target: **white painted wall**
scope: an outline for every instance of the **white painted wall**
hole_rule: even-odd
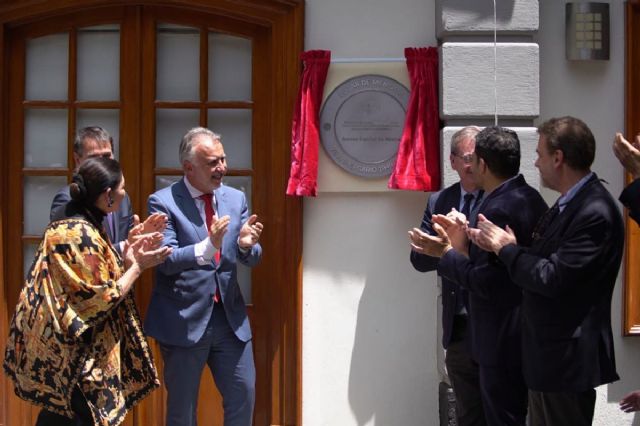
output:
[[[623,173],[611,150],[614,132],[624,129],[624,8],[622,0],[610,0],[611,36],[610,61],[566,61],[564,47],[564,10],[566,1],[550,0],[540,0],[540,29],[537,38],[540,48],[540,84],[541,92],[540,119],[545,120],[554,116],[572,115],[584,120],[594,133],[597,141],[596,159],[593,169],[599,176],[609,182],[609,188],[616,199],[623,187]],[[613,384],[599,388],[594,424],[603,426],[640,425],[640,415],[622,413],[617,406],[618,402],[629,390],[640,389],[640,339],[631,337],[621,337],[622,313],[622,283],[620,274],[614,295],[612,310],[617,366],[621,380]]]
[[[303,422],[304,426],[395,425],[437,425],[438,419],[437,327],[437,294],[435,273],[423,274],[414,271],[410,263],[407,230],[420,223],[427,194],[386,190],[382,184],[379,190],[371,192],[321,192],[317,198],[304,200],[303,345]],[[404,47],[435,46],[434,0],[307,0],[305,49],[330,49],[334,58],[404,58]],[[354,188],[349,182],[345,177],[345,187]],[[321,166],[320,173],[332,170]]]
[[[440,380],[436,359],[440,344],[437,335],[437,293],[435,273],[421,274],[414,271],[408,260],[407,229],[420,223],[426,194],[381,190],[377,192],[321,192],[317,198],[304,200],[303,346],[303,426],[368,425],[389,426],[438,425],[437,387]],[[610,183],[610,189],[617,197],[623,186],[622,172],[610,149],[614,131],[623,129],[624,69],[623,0],[611,0],[611,57],[610,61],[570,62],[564,59],[564,0],[540,0],[540,31],[535,40],[540,44],[540,119],[569,114],[584,119],[599,140],[594,170]],[[334,58],[402,58],[404,47],[435,45],[434,0],[307,0],[305,49],[330,49]],[[599,388],[594,425],[640,425],[640,417],[620,412],[616,404],[627,391],[640,388],[640,338],[621,338],[621,281],[614,294],[613,319],[618,370],[622,379],[617,383]],[[556,194],[545,193],[550,202]]]

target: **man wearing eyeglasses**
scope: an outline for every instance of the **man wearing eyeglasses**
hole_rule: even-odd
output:
[[[488,425],[525,425],[527,410],[527,391],[521,371],[520,320],[521,292],[512,282],[506,269],[493,255],[468,242],[465,231],[466,221],[436,214],[432,219],[437,236],[432,236],[415,229],[411,237],[414,250],[440,258],[438,273],[469,291],[471,343],[472,354],[479,366],[479,380],[485,417]],[[538,192],[527,184],[523,176],[519,174],[520,160],[520,144],[517,134],[511,130],[496,126],[485,128],[476,135],[476,143],[471,169],[474,182],[486,192],[478,212],[503,225],[509,224],[523,241],[530,241],[533,228],[548,207]],[[475,217],[469,224],[475,225]]]
[[[532,426],[591,425],[595,406],[595,387],[617,380],[611,323],[611,300],[623,253],[624,233],[622,217],[614,199],[590,167],[595,157],[596,139],[584,122],[571,116],[550,119],[538,128],[539,138],[536,163],[543,185],[560,193],[560,198],[545,216],[546,225],[537,230],[534,240],[529,248],[523,247],[521,237],[502,224],[497,224],[479,215],[477,229],[470,230],[471,239],[478,245],[496,256],[498,261],[505,265],[510,277],[523,293],[522,312],[523,370],[529,393],[530,422]]]
[[[109,133],[104,129],[98,126],[89,126],[78,130],[74,141],[73,152],[75,167],[76,169],[85,161],[90,158],[101,157],[113,158],[113,140]],[[119,244],[127,239],[129,230],[134,225],[134,219],[129,198],[126,193],[118,210],[105,216],[103,224],[108,235],[115,248],[121,251],[123,245]],[[68,185],[59,190],[54,197],[50,210],[50,220],[53,220],[59,209],[63,208],[71,199]]]
[[[467,291],[443,277],[441,281],[442,319],[443,334],[442,343],[445,350],[445,366],[454,392],[457,424],[463,426],[485,424],[478,378],[478,364],[471,358],[468,328],[469,307]],[[430,195],[423,217],[420,229],[428,234],[437,235],[432,227],[431,214],[447,214],[454,209],[466,216],[472,216],[479,206],[484,192],[474,183],[471,171],[471,165],[475,144],[475,136],[481,130],[474,126],[468,126],[457,131],[451,138],[450,159],[451,168],[456,171],[460,179],[457,183]],[[437,270],[439,258],[426,255],[412,250],[410,256],[410,260],[415,269],[421,272]]]

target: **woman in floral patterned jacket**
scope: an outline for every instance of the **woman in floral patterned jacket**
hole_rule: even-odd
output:
[[[21,398],[42,407],[36,425],[92,425],[115,426],[123,421],[128,409],[160,384],[141,326],[138,313],[130,290],[144,269],[160,264],[170,253],[170,249],[161,245],[166,218],[154,215],[131,230],[121,258],[110,242],[101,224],[108,213],[115,211],[125,194],[123,177],[118,162],[107,158],[93,158],[83,163],[70,184],[72,199],[46,229],[21,293],[11,325],[3,368],[14,382],[16,394]]]

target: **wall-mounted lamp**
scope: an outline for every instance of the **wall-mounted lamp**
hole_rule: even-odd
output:
[[[566,3],[566,58],[569,60],[609,60],[609,40],[610,36],[609,11],[609,3],[581,2]]]

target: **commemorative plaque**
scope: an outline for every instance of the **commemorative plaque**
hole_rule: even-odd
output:
[[[350,173],[361,177],[376,178],[390,175],[394,166],[400,139],[402,134],[409,96],[409,90],[397,81],[389,77],[378,75],[361,75],[347,80],[334,89],[324,103],[320,116],[321,130],[321,140],[325,150],[335,163]]]

